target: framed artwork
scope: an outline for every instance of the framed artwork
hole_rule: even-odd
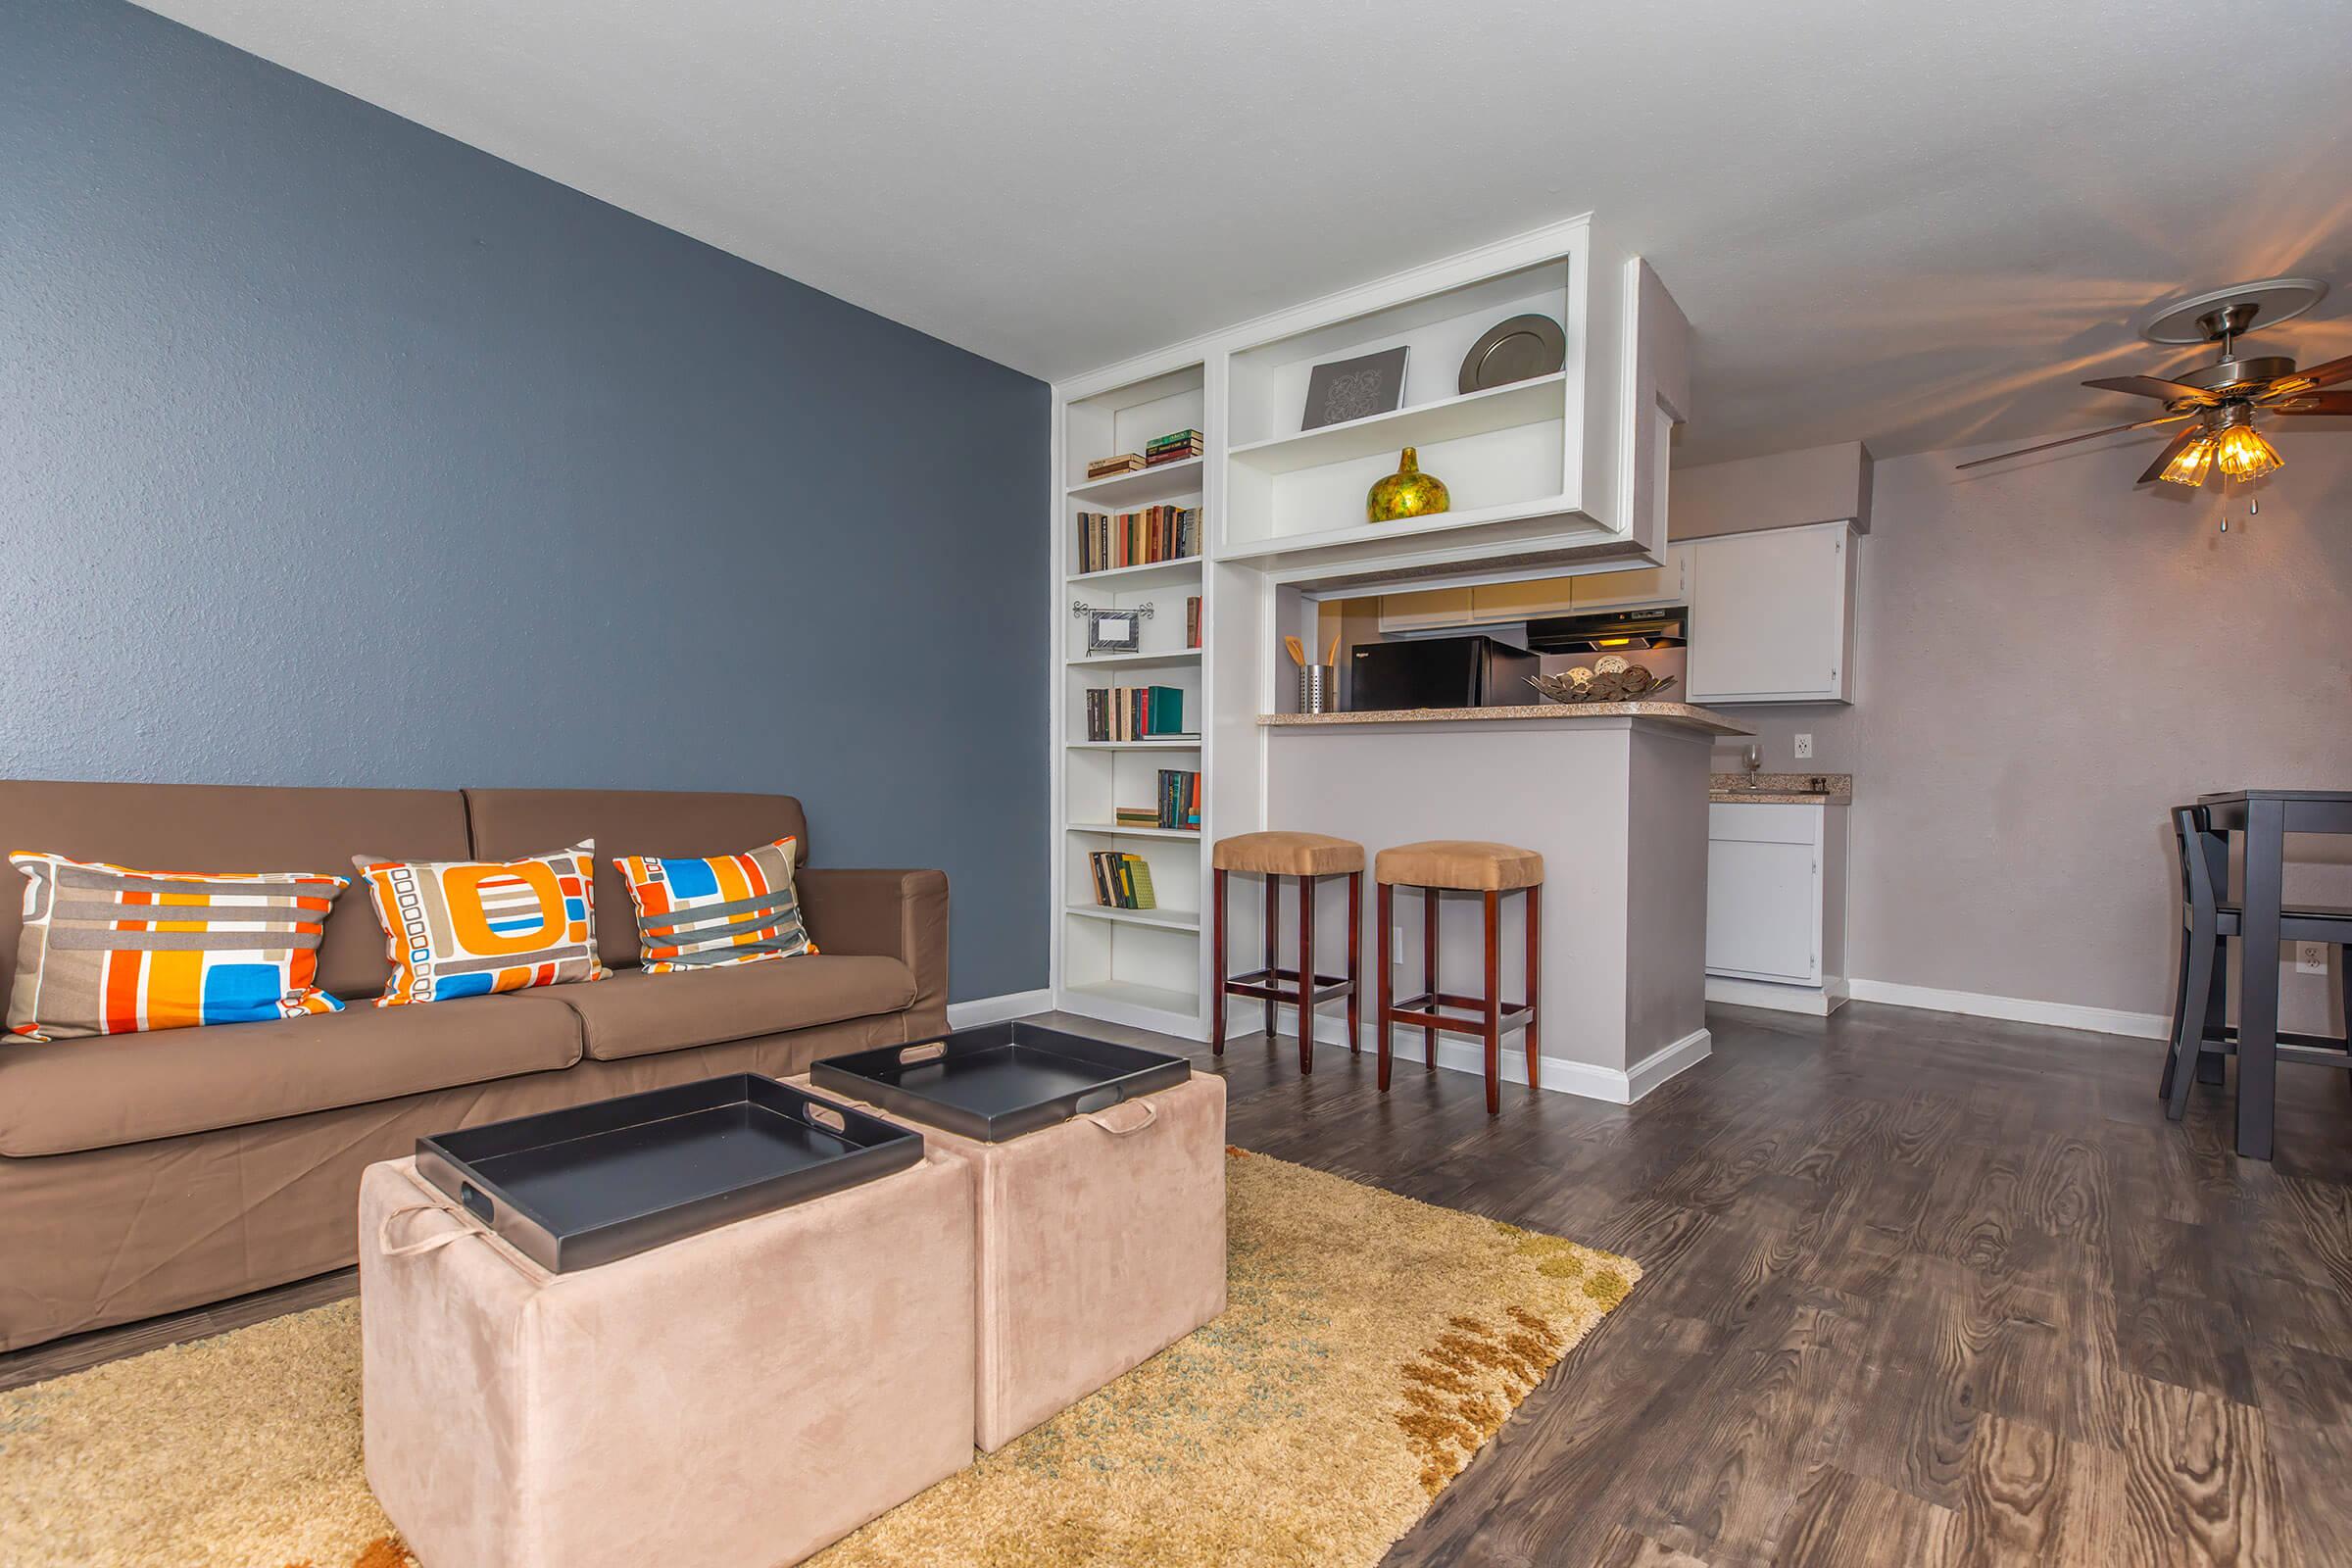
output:
[[[1122,609],[1100,609],[1080,603],[1073,606],[1073,613],[1087,620],[1087,652],[1089,656],[1141,652],[1141,621],[1153,615],[1153,606],[1148,603],[1138,608]]]
[[[1396,411],[1401,404],[1408,348],[1401,346],[1355,358],[1319,365],[1310,371],[1301,431]]]

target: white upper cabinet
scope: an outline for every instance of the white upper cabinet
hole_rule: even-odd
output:
[[[1503,556],[1569,566],[1600,548],[1621,556],[1629,541],[1654,558],[1664,547],[1666,458],[1673,424],[1689,416],[1690,326],[1653,270],[1586,217],[1363,286],[1230,330],[1208,352],[1227,412],[1225,447],[1208,455],[1223,476],[1223,503],[1210,553],[1310,590],[1423,576]],[[1464,363],[1492,328],[1530,315],[1556,324],[1564,344],[1560,369],[1496,386],[1463,386]],[[1307,392],[1317,368],[1401,351],[1404,359],[1396,406],[1306,428]],[[1451,493],[1447,512],[1379,523],[1367,520],[1364,496],[1409,447]]]
[[[1851,701],[1856,541],[1849,523],[1835,522],[1690,541],[1690,618],[1688,665],[1689,701],[1701,704]]]

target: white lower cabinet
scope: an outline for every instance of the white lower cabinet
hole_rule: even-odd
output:
[[[1710,1000],[1824,1014],[1844,1002],[1845,808],[1825,803],[1716,803],[1710,806],[1708,891],[1705,959]]]

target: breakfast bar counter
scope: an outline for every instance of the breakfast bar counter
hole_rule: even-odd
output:
[[[1378,849],[1430,838],[1495,841],[1539,851],[1545,859],[1546,910],[1541,935],[1543,1087],[1625,1103],[1709,1054],[1704,1014],[1708,819],[1713,743],[1750,731],[1710,710],[1668,701],[1261,715],[1266,754],[1266,827],[1335,834]],[[1421,911],[1418,898],[1398,902],[1396,933],[1373,933],[1368,958],[1393,962],[1403,995],[1420,989]],[[1464,978],[1480,969],[1479,918],[1451,906],[1442,923],[1441,970]],[[1476,1042],[1440,1037],[1439,1066],[1483,1070]],[[1345,943],[1345,900],[1330,900],[1317,915],[1323,941]],[[1399,1063],[1424,1060],[1421,1030],[1399,1026],[1393,1035]],[[1501,993],[1522,996],[1517,963],[1505,961]],[[1515,922],[1506,922],[1502,952],[1519,953]],[[1504,1053],[1505,1076],[1524,1082],[1524,1066]],[[1330,1019],[1323,1039],[1339,1040],[1339,1020]]]

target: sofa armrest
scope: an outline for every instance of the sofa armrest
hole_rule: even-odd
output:
[[[826,954],[891,956],[906,963],[915,976],[916,992],[908,1011],[931,1014],[933,1023],[944,1028],[948,977],[949,883],[943,870],[857,869],[802,867],[794,879],[810,939]]]

